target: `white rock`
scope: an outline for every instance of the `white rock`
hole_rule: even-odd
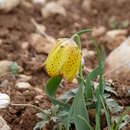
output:
[[[29,47],[29,43],[26,41],[21,43],[21,47],[23,50],[27,50]]]
[[[107,32],[105,37],[107,44],[106,44],[108,48],[108,49],[112,50],[118,47],[126,38],[127,32],[129,31],[125,30],[121,30],[119,29],[117,30],[112,30]]]
[[[2,45],[3,41],[4,40],[0,39],[0,47]]]
[[[112,79],[110,78],[115,79],[130,79],[130,37],[128,37],[119,47],[112,51],[108,57],[107,57],[104,69],[104,76],[107,76],[105,77]]]
[[[36,33],[35,33],[31,34],[31,36],[29,37],[29,41],[30,45],[34,48],[37,53],[43,53],[48,54],[52,48],[54,44],[55,43],[50,43],[47,39]]]
[[[59,14],[63,16],[66,16],[66,11],[64,7],[59,4],[55,2],[50,2],[46,4],[45,7],[42,8],[41,12],[44,18],[45,17],[46,18],[52,14]]]
[[[21,66],[17,65],[17,63],[10,61],[6,60],[2,60],[1,62],[0,60],[0,75],[6,74],[11,71],[10,69],[11,65],[16,64],[18,68],[17,67],[18,71],[18,72],[22,72],[23,70],[23,68]]]
[[[91,8],[92,1],[90,0],[84,0],[82,4],[82,8],[85,10],[83,11],[90,12],[92,7]]]
[[[82,49],[82,53],[83,57],[92,58],[96,55],[95,51],[84,49]]]
[[[9,66],[14,62],[6,60],[2,60],[1,62],[0,60],[0,75],[4,74],[8,72],[9,72]]]
[[[16,88],[20,90],[24,90],[32,88],[31,87],[31,85],[27,82],[19,82],[17,83],[16,84]]]
[[[6,78],[4,81],[2,81],[1,85],[0,83],[0,88],[4,88],[8,87],[9,82]]]
[[[32,3],[37,4],[39,4],[44,5],[46,2],[46,0],[32,0]]]
[[[24,82],[30,81],[32,78],[32,76],[29,76],[21,74],[17,76],[20,78],[19,81]]]
[[[78,82],[76,78],[74,78],[74,81],[73,79],[72,83],[77,84],[78,84]]]
[[[99,26],[101,27],[95,28],[92,30],[92,36],[94,37],[98,37],[104,35],[106,31],[106,28],[103,26]]]
[[[6,94],[0,93],[0,109],[8,107],[8,106],[10,103],[10,97]]]
[[[4,120],[2,116],[0,116],[0,130],[11,130],[9,126],[8,126],[6,121]]]
[[[71,0],[58,0],[57,3],[62,6],[66,6],[65,7],[69,6],[72,2]]]
[[[20,4],[20,0],[0,0],[0,10],[5,11],[3,12],[8,12],[12,10],[17,6]]]
[[[30,2],[27,0],[21,0],[20,2],[20,6],[21,5],[29,9],[35,8],[34,7],[34,5]]]

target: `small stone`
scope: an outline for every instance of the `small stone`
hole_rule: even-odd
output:
[[[28,50],[29,46],[29,44],[26,40],[26,42],[21,43],[21,48],[24,50]]]
[[[119,30],[112,30],[107,32],[105,38],[105,39],[107,43],[106,45],[109,50],[112,50],[118,47],[119,45],[120,47],[120,45],[126,38],[126,36],[128,32],[127,30],[121,30],[117,29]]]
[[[106,28],[103,26],[99,26],[101,27],[95,28],[93,29],[92,34],[93,37],[98,37],[104,35],[106,32]]]
[[[20,78],[19,81],[24,82],[30,81],[32,78],[32,76],[29,76],[21,74],[17,76]]]
[[[2,45],[3,41],[4,40],[0,39],[0,47]]]
[[[95,51],[84,49],[82,49],[82,53],[83,57],[92,58],[96,55]]]
[[[121,45],[110,53],[111,54],[107,57],[106,62],[104,68],[104,76],[105,76],[109,79],[115,79],[124,80],[122,79],[127,80],[129,80],[130,78],[129,74],[130,76],[130,37],[129,37],[122,43],[121,44]]]
[[[9,66],[14,62],[6,60],[2,60],[1,62],[0,60],[0,75],[2,75],[8,73],[10,71],[9,68]]]
[[[8,107],[8,106],[10,103],[10,98],[7,94],[1,93],[0,94],[0,109]]]
[[[35,97],[36,98],[34,99],[39,101],[43,99],[45,97],[42,95],[38,95]]]
[[[36,33],[32,34],[31,35],[29,39],[29,42],[32,47],[34,48],[37,53],[41,53],[48,54],[52,48],[54,44],[55,43],[50,43],[47,39],[43,37],[39,34],[34,34]]]
[[[9,82],[6,78],[0,85],[0,88],[4,88],[8,86]]]
[[[66,16],[66,11],[64,7],[59,4],[55,2],[50,2],[46,4],[45,7],[42,8],[41,12],[44,18],[46,18],[52,14],[58,14],[64,16]]]
[[[35,90],[37,94],[44,94],[43,90],[37,87],[34,87],[34,91]]]
[[[120,6],[122,5],[127,1],[125,0],[117,0],[117,4],[121,5]]]
[[[2,116],[0,116],[0,130],[11,130],[9,126],[8,126],[6,121],[4,120]]]
[[[16,88],[20,90],[24,90],[32,88],[31,87],[31,85],[27,82],[19,82],[16,84]]]
[[[70,5],[72,2],[71,0],[58,0],[57,3],[62,6],[66,7]]]
[[[32,0],[32,3],[37,4],[39,4],[44,5],[46,2],[46,0]]]
[[[82,4],[82,8],[85,10],[83,11],[90,12],[92,7],[91,8],[92,1],[90,0],[84,0]]]
[[[0,11],[1,9],[0,13],[2,11],[6,12],[10,12],[12,10],[17,6],[20,4],[20,0],[0,0]]]
[[[72,81],[72,83],[77,84],[78,84],[78,82],[76,78]]]
[[[20,3],[21,5],[29,9],[32,9],[34,7],[32,3],[26,0],[21,0]]]

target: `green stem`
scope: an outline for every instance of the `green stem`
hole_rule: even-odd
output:
[[[77,39],[77,43],[80,50],[81,50],[81,47],[80,36],[85,33],[93,31],[90,29],[84,29],[78,32],[71,36],[73,37],[71,37],[74,41],[76,37]],[[83,79],[82,68],[82,60],[81,62],[79,72],[79,76],[82,80]]]
[[[77,41],[78,47],[81,51],[81,47],[80,36],[78,34],[74,34],[72,37],[73,41],[74,40],[76,39]],[[80,64],[79,75],[80,79],[83,79],[82,68],[82,60]]]
[[[90,32],[93,30],[91,29],[84,29],[80,31],[76,33],[76,34],[80,36],[85,33]]]

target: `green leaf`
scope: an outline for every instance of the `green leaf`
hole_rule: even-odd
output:
[[[100,73],[100,68],[99,67],[95,68],[90,74],[89,72],[89,76],[88,74],[90,80],[92,80],[97,77]],[[87,77],[86,76],[86,78],[87,78]]]
[[[15,62],[13,62],[9,67],[10,70],[13,75],[16,75],[18,72],[19,68],[17,63]]]
[[[110,120],[110,116],[109,113],[106,108],[104,101],[103,96],[100,95],[100,98],[104,109],[107,122],[108,128],[108,130],[111,130],[111,125],[109,124],[111,124]]]
[[[39,121],[33,129],[34,130],[42,130],[48,122],[49,121],[40,121],[40,123]]]
[[[61,76],[55,76],[57,77],[52,77],[52,78],[48,80],[46,87],[46,94],[51,97],[55,97],[56,95],[56,91],[59,86],[60,82],[61,82],[62,78]]]
[[[97,99],[96,104],[96,129],[94,130],[100,130],[100,119],[101,109],[102,107],[100,97],[99,96],[100,94],[99,85],[96,89],[96,101]]]
[[[69,125],[71,121],[73,121],[75,125],[76,129],[77,130],[89,130],[89,126],[86,126],[86,123],[81,120],[78,120],[80,119],[76,116],[79,115],[83,117],[83,118],[89,122],[88,112],[86,108],[84,96],[83,89],[83,81],[80,85],[80,87],[73,101],[73,103],[69,113],[69,115],[66,128],[68,128],[65,130],[69,130]]]
[[[106,98],[105,100],[108,107],[112,114],[119,112],[123,111],[122,110],[122,107],[116,102],[117,101],[111,98]]]
[[[38,117],[43,120],[48,120],[48,116],[42,113],[38,113],[36,114],[37,116]]]
[[[86,125],[86,129],[88,126],[90,130],[94,130],[93,129],[89,122],[83,117],[79,115],[78,114],[79,119],[83,121]]]
[[[96,40],[95,39],[93,40],[96,50],[97,56],[99,68],[100,77],[99,78],[99,89],[102,96],[104,90],[103,89],[103,79],[102,75],[103,71],[103,65],[100,51],[96,44]]]
[[[56,77],[52,77],[52,78],[48,80],[46,87],[46,93],[49,98],[54,105],[59,105],[63,108],[67,110],[69,109],[69,105],[64,103],[60,101],[55,98],[56,94],[56,91],[59,86],[60,83],[62,79],[62,77],[58,76],[54,76]]]
[[[93,95],[93,88],[91,84],[91,82],[89,78],[89,75],[86,80],[85,91],[85,95],[86,99],[92,99]]]
[[[104,46],[101,46],[103,58],[103,66],[105,64],[106,58],[107,56],[105,51]]]
[[[75,96],[78,91],[78,88],[75,88],[71,90],[60,96],[58,99],[63,101],[68,102]]]
[[[89,76],[86,76],[86,80],[85,89],[85,95],[86,99],[92,98],[93,96],[93,88],[91,84],[91,80],[92,80],[97,77],[100,73],[100,68],[98,67],[96,68],[92,71],[92,72],[87,75]]]
[[[113,94],[117,96],[118,96],[118,95],[115,89],[107,85],[104,87],[104,90]]]

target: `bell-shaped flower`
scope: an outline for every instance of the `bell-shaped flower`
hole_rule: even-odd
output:
[[[58,39],[56,42],[55,46],[54,47],[48,56],[48,57],[45,63],[45,67],[47,72],[49,76],[53,77],[59,75],[63,76],[65,80],[69,81],[71,82],[75,77],[78,71],[81,64],[81,51],[78,47],[76,43],[73,39],[67,38],[61,38],[63,39]]]

